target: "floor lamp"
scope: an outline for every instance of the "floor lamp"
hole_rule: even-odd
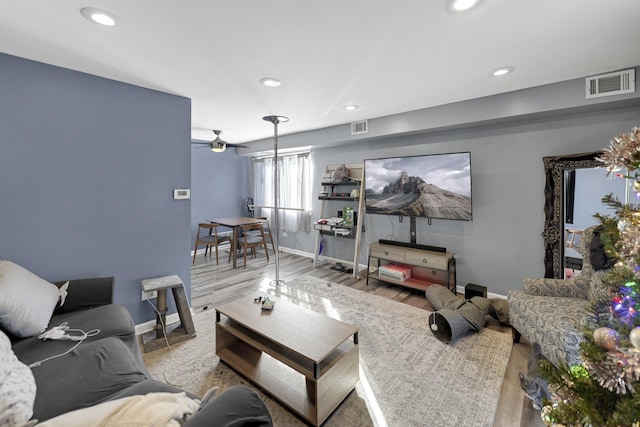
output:
[[[279,185],[278,162],[278,124],[280,123],[289,121],[289,117],[271,115],[263,117],[263,120],[273,123],[274,127],[274,164],[273,168],[274,172],[274,220],[273,222],[275,231],[272,235],[275,253],[275,280],[271,282],[271,285],[277,286],[285,282],[279,279],[279,197]]]

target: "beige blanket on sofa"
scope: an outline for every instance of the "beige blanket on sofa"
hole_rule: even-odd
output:
[[[37,424],[38,427],[160,427],[177,427],[182,424],[199,409],[200,401],[189,398],[184,393],[152,393],[141,396],[133,396],[103,403],[95,406],[74,411]]]

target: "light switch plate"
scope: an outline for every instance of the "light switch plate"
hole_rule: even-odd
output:
[[[190,199],[190,189],[174,189],[173,192],[173,197],[175,200],[186,199]]]

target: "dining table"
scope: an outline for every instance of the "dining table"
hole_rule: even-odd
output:
[[[264,222],[264,220],[260,218],[239,216],[234,216],[232,217],[214,218],[209,220],[209,222],[221,225],[232,229],[231,251],[233,262],[233,268],[236,269],[237,259],[237,244],[239,236],[239,231],[242,226],[256,224],[260,224]]]

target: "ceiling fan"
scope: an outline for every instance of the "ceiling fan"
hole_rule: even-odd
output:
[[[192,142],[192,144],[196,144],[209,146],[212,151],[218,153],[224,152],[226,149],[226,147],[240,147],[240,145],[230,144],[220,138],[221,130],[213,130],[216,137],[213,141],[209,142]],[[205,148],[204,146],[199,148]]]

